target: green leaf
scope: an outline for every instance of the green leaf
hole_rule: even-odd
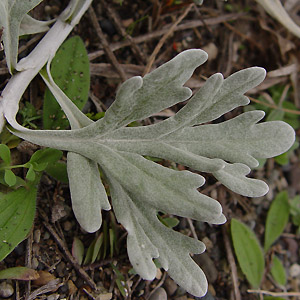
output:
[[[94,244],[92,256],[91,263],[94,263],[95,262],[100,251],[101,247],[103,243],[103,233],[101,233],[95,240],[95,244]]]
[[[9,169],[5,169],[4,172],[5,172],[4,175],[4,180],[8,186],[14,186],[16,184],[17,180],[16,175]]]
[[[174,217],[161,217],[158,215],[159,220],[166,226],[170,228],[176,227],[179,223],[180,222],[179,219],[178,219]]]
[[[276,196],[271,205],[267,215],[265,230],[265,234],[264,251],[267,252],[270,247],[273,243],[282,233],[288,221],[289,215],[289,210],[288,195],[287,191],[282,191]]]
[[[0,197],[0,261],[4,259],[19,243],[25,239],[27,235],[30,231],[34,219],[35,213],[35,207],[37,191],[36,187],[31,187],[28,189],[22,187],[15,191],[13,191],[7,194],[1,194]]]
[[[285,286],[286,284],[287,279],[286,276],[286,272],[283,265],[281,261],[278,257],[274,255],[272,261],[271,274],[273,278],[276,282],[282,286]]]
[[[126,297],[128,293],[126,291],[124,286],[125,282],[120,280],[119,278],[116,279],[116,283],[118,287],[118,288],[121,293],[123,297]]]
[[[12,70],[16,68],[17,59],[18,51],[18,42],[20,31],[21,22],[27,13],[41,2],[43,0],[0,0],[0,28],[3,27],[3,40],[6,59],[9,70],[12,74]]]
[[[26,175],[26,179],[30,181],[34,181],[36,177],[36,176],[33,165],[30,165],[29,169],[28,170]]]
[[[292,216],[292,221],[294,225],[299,226],[300,226],[300,195],[296,195],[293,199],[290,200],[290,213]]]
[[[127,293],[125,289],[125,283],[126,281],[124,277],[120,271],[119,271],[115,265],[111,264],[112,267],[116,275],[116,283],[123,297],[127,297]]]
[[[11,267],[13,268],[8,268],[0,271],[0,280],[3,279],[26,280],[34,280],[39,278],[39,276],[38,272],[32,269],[25,267]]]
[[[268,114],[267,121],[271,121],[282,120],[284,119],[285,112],[283,110],[279,109],[274,109],[274,111],[273,109],[269,115]]]
[[[34,163],[39,164],[43,164],[48,163],[46,164],[57,162],[62,157],[63,153],[62,151],[55,149],[48,148],[46,149],[42,149],[38,150],[32,155],[30,161],[29,159],[29,163],[33,164]]]
[[[236,219],[231,219],[231,232],[235,253],[242,271],[253,288],[259,288],[264,272],[265,263],[264,259],[264,255],[259,243],[253,231],[247,226],[242,223]]]
[[[288,152],[282,154],[278,156],[277,156],[274,158],[275,162],[282,166],[287,165],[289,162],[289,156]]]
[[[47,174],[48,174],[57,180],[64,183],[68,183],[68,181],[67,166],[65,162],[54,162],[56,163],[48,164],[45,170]]]
[[[62,90],[74,103],[81,110],[87,101],[90,83],[89,61],[84,44],[80,37],[75,36],[63,43],[53,59],[51,65],[51,73],[55,82]],[[68,120],[48,88],[45,93],[43,112],[43,121],[45,129],[66,129],[69,125]]]
[[[109,229],[109,233],[110,249],[110,256],[112,259],[114,252],[114,251],[116,240],[116,236],[113,229],[111,228]]]
[[[48,165],[48,163],[47,162],[43,163],[39,163],[33,162],[31,165],[34,171],[40,172],[45,170]],[[29,164],[31,163],[26,163]]]
[[[96,240],[95,238],[89,246],[83,263],[85,265],[91,263],[93,256],[94,248],[96,241]]]
[[[103,236],[103,246],[102,259],[105,259],[106,257],[109,246],[109,240],[108,233],[109,235],[108,230],[109,232],[107,221],[104,220],[102,228]],[[100,260],[100,257],[99,258]]]
[[[285,165],[289,163],[289,160],[290,156],[294,150],[295,150],[299,147],[299,143],[296,141],[295,141],[291,148],[286,152],[278,156],[277,156],[274,158],[276,162],[277,163],[281,165]]]
[[[79,238],[75,237],[74,238],[72,246],[72,256],[75,258],[79,265],[81,265],[83,260],[84,254],[84,246],[82,242]]]
[[[101,250],[102,244],[103,246],[104,238],[103,233],[100,234],[100,235],[93,240],[88,249],[87,252],[84,262],[84,264],[90,264],[94,263],[99,256]]]
[[[267,300],[287,300],[285,298],[272,296],[264,296],[264,298],[262,299]]]
[[[10,150],[5,144],[0,144],[0,157],[6,165],[10,165],[11,161],[11,157]]]

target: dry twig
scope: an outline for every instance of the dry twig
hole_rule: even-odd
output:
[[[198,241],[198,238],[195,228],[191,219],[189,218],[187,218],[187,221],[191,230],[193,238],[197,239]]]
[[[37,299],[37,296],[43,294],[50,292],[54,292],[55,291],[65,283],[60,283],[60,279],[54,279],[56,280],[52,280],[48,283],[37,289],[33,292],[30,295],[26,300],[32,300]]]
[[[33,235],[33,228],[32,228],[29,235],[27,239],[26,248],[25,265],[29,268],[33,267],[32,266],[32,253]],[[29,282],[26,282],[26,287],[25,285],[26,293],[26,298],[29,297],[31,290],[31,281],[27,281]]]
[[[241,297],[239,289],[239,284],[238,280],[237,269],[233,254],[229,239],[226,227],[228,226],[225,225],[221,226],[226,251],[227,259],[229,263],[231,271],[233,286],[235,298],[235,300],[241,300]]]
[[[186,16],[193,6],[193,4],[190,4],[185,10],[183,13],[177,20],[169,29],[163,36],[158,43],[155,48],[150,57],[143,73],[143,75],[147,74],[150,70],[155,60],[155,58],[167,39],[174,31],[177,26]]]
[[[110,17],[114,23],[120,35],[122,36],[129,41],[130,45],[135,56],[139,61],[140,63],[144,64],[146,61],[146,59],[144,55],[137,45],[134,41],[134,39],[128,34],[127,33],[124,28],[116,11],[108,4],[103,0],[101,3],[104,7],[105,9],[108,13],[108,17]]]
[[[246,40],[253,45],[261,52],[262,52],[266,49],[264,47],[259,44],[253,39],[247,35],[239,31],[238,29],[227,22],[223,22],[224,25],[233,32],[237,35],[241,37],[242,39]]]
[[[146,298],[148,300],[155,291],[164,284],[166,278],[167,272],[164,272],[164,273],[161,280],[159,281],[155,287],[149,294]]]
[[[53,237],[57,243],[64,253],[68,260],[69,260],[76,270],[87,283],[90,287],[96,290],[97,290],[97,287],[95,283],[85,271],[77,262],[70,252],[65,244],[65,243],[59,236],[56,232],[54,228],[48,223],[46,214],[42,210],[38,210],[44,219],[43,223],[44,225]]]
[[[254,102],[265,106],[268,107],[275,109],[284,111],[285,112],[297,115],[300,115],[300,111],[298,110],[294,110],[288,109],[271,104],[261,101],[252,97],[248,97],[250,100]]]
[[[264,290],[252,290],[250,289],[246,291],[249,293],[253,293],[263,295],[269,295],[275,297],[287,297],[300,296],[300,292],[272,292]]]
[[[204,27],[203,20],[204,20],[206,25],[209,26],[216,25],[224,22],[225,21],[230,21],[235,20],[243,16],[243,13],[239,13],[237,14],[232,14],[222,15],[217,17],[209,18],[201,20],[194,20],[186,22],[175,27],[174,32],[179,31],[196,28],[197,27]],[[133,38],[134,43],[139,44],[161,36],[165,34],[165,33],[169,31],[170,26],[167,26],[162,29],[155,31]],[[130,41],[121,41],[123,42],[112,43],[110,46],[111,51],[115,51],[122,48],[130,45]],[[89,54],[89,60],[93,60],[105,54],[104,50],[99,50]]]
[[[91,7],[89,9],[89,13],[91,20],[91,21],[102,44],[105,52],[112,64],[115,67],[119,74],[122,81],[125,81],[126,79],[126,75],[124,71],[119,64],[118,60],[117,59],[112,50],[111,50],[107,40],[106,39],[104,34],[98,22],[97,17],[94,10],[91,5]]]

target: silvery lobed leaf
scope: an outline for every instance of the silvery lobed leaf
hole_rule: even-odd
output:
[[[0,131],[1,133],[5,125],[6,119],[5,121],[4,113],[1,100],[0,98]]]
[[[145,279],[152,280],[156,274],[156,267],[152,259],[157,256],[160,263],[164,269],[168,270],[169,275],[180,285],[194,295],[202,295],[206,293],[207,285],[205,276],[201,269],[197,266],[191,258],[189,253],[202,253],[205,248],[204,244],[197,240],[183,235],[167,227],[160,222],[157,217],[157,208],[147,202],[144,202],[141,198],[133,196],[130,192],[126,190],[112,177],[108,177],[111,189],[112,202],[117,219],[121,222],[128,232],[127,245],[127,249],[130,260],[136,272]],[[178,175],[176,183],[182,183]],[[186,185],[183,190],[186,191]],[[125,211],[124,206],[127,208]]]
[[[203,87],[192,97],[189,89],[183,86],[197,66],[206,60],[206,55],[200,50],[187,50],[145,77],[134,77],[126,81],[118,90],[115,102],[107,111],[104,118],[83,128],[67,131],[32,131],[20,127],[16,122],[9,119],[15,134],[35,143],[77,153],[99,164],[108,180],[112,198],[112,204],[118,220],[128,231],[128,250],[130,259],[134,267],[143,278],[150,279],[155,277],[155,269],[152,259],[156,257],[174,280],[192,294],[202,297],[206,291],[207,284],[202,272],[192,260],[189,253],[200,253],[205,249],[201,243],[166,228],[157,220],[157,212],[160,211],[211,223],[218,224],[226,222],[220,205],[217,201],[201,194],[196,189],[205,183],[203,177],[188,171],[177,171],[166,168],[143,157],[148,155],[172,160],[199,171],[209,172],[231,189],[244,195],[257,196],[268,192],[264,182],[246,177],[252,167],[257,166],[257,158],[265,158],[281,154],[290,148],[295,138],[294,130],[284,122],[278,121],[256,124],[263,116],[263,112],[257,111],[245,113],[228,121],[217,124],[203,124],[219,117],[236,107],[248,104],[249,100],[243,95],[246,91],[259,84],[265,78],[265,71],[260,68],[250,68],[236,73],[224,80],[221,74],[212,75]],[[189,102],[174,116],[151,126],[124,127],[133,121],[143,119],[172,105],[190,98]],[[68,106],[74,117],[76,108]]]
[[[280,0],[271,0],[273,1],[267,0],[256,0],[266,11],[292,33],[299,38],[300,38],[300,28],[293,20],[289,15],[283,6]]]
[[[79,154],[72,152],[68,152],[67,157],[67,167],[72,204],[72,207],[77,220],[84,229],[88,232],[96,232],[101,226],[102,221],[101,210],[107,210],[111,209],[105,189],[100,179],[100,175],[97,163]],[[76,106],[64,93],[56,84],[53,79],[50,72],[50,60],[47,65],[47,72],[43,69],[40,73],[48,87],[63,109],[69,120],[72,129],[80,128],[94,123],[80,111]]]
[[[26,14],[36,6],[44,0],[0,0],[0,28],[3,27],[3,40],[5,53],[8,67],[10,72],[15,69],[17,61],[18,45],[18,40],[19,38],[21,22]]]
[[[70,0],[70,1],[67,7],[61,15],[61,17],[64,21],[68,22],[73,26],[74,26],[79,22],[80,18],[81,15],[82,17],[83,12],[85,12],[91,4],[92,0]]]
[[[73,211],[80,225],[88,232],[96,232],[101,226],[102,220],[101,209],[107,210],[111,209],[105,189],[101,181],[97,163],[79,154],[72,152],[68,152],[67,157],[67,167]]]
[[[21,35],[34,34],[47,31],[49,29],[49,25],[53,23],[56,20],[44,21],[37,20],[26,14],[22,20],[21,23],[19,33],[20,37]]]

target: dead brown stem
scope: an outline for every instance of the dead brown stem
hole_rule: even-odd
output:
[[[174,30],[174,32],[199,27],[203,27],[204,25],[203,20],[205,21],[206,26],[210,26],[222,23],[222,22],[235,20],[239,18],[245,14],[240,13],[238,14],[231,14],[223,15],[216,17],[200,20],[196,20],[188,21],[184,23],[177,26]],[[165,33],[169,31],[170,26],[166,26],[163,29],[152,32],[133,38],[134,43],[139,44],[161,36],[165,34]],[[121,42],[113,43],[110,46],[111,51],[115,51],[122,48],[130,45],[129,41],[125,41]],[[89,54],[89,60],[93,60],[105,54],[104,50],[99,50]]]
[[[237,269],[231,246],[227,231],[226,225],[224,225],[220,227],[222,227],[222,231],[225,247],[226,251],[227,259],[229,263],[231,271],[233,286],[235,298],[235,300],[241,300],[241,297],[239,289],[239,284],[238,280]]]
[[[44,219],[43,223],[44,225],[53,237],[67,258],[69,260],[76,270],[87,283],[90,287],[96,290],[97,290],[97,287],[95,283],[85,271],[77,262],[68,249],[66,244],[65,243],[56,232],[54,228],[48,223],[46,215],[42,210],[38,210]]]
[[[107,40],[98,22],[98,20],[94,10],[91,5],[89,9],[89,13],[91,20],[91,21],[102,44],[105,52],[113,66],[115,67],[119,74],[119,75],[123,82],[127,79],[124,71],[121,67],[116,57],[111,49]]]
[[[155,48],[150,57],[143,73],[143,75],[147,74],[150,70],[154,62],[157,55],[167,39],[174,31],[177,26],[186,16],[191,9],[193,5],[194,4],[190,4],[185,10],[181,16],[178,19],[169,29],[163,36],[159,41]]]
[[[119,17],[117,13],[113,8],[113,7],[108,4],[103,0],[101,3],[104,7],[108,14],[107,14],[109,18],[111,18],[115,25],[117,30],[118,30],[119,34],[129,41],[131,49],[140,63],[144,64],[146,61],[146,59],[144,55],[137,45],[134,41],[134,39],[128,34],[127,33],[123,26]]]

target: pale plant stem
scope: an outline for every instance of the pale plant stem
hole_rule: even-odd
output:
[[[32,80],[45,65],[49,59],[53,58],[53,57],[60,46],[70,33],[91,4],[92,0],[85,0],[80,8],[70,22],[64,21],[64,17],[70,9],[70,5],[65,9],[52,27],[30,54],[18,63],[16,68],[19,72],[12,76],[2,93],[0,104],[0,112],[2,111],[7,121],[15,128],[24,128],[16,122],[15,117],[18,111],[19,106],[19,102],[26,89]],[[0,121],[0,132],[4,125],[4,121],[2,125]]]

